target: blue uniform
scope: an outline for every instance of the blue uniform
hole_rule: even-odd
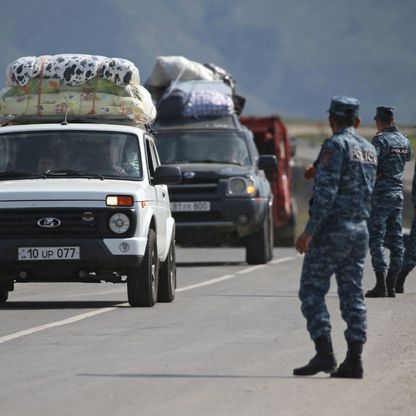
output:
[[[389,268],[392,272],[397,273],[401,270],[404,250],[402,231],[403,187],[403,174],[405,163],[411,158],[411,148],[408,139],[400,133],[396,126],[386,128],[372,139],[372,143],[376,149],[378,157],[377,177],[372,198],[370,218],[368,224],[370,239],[370,248],[372,263],[375,272],[384,272]],[[387,233],[389,240],[388,247],[390,251],[390,263],[388,266],[384,256],[384,241]]]
[[[342,316],[348,325],[345,334],[346,340],[365,342],[367,326],[362,281],[363,270],[368,241],[367,219],[370,214],[371,197],[376,177],[377,156],[374,147],[358,135],[352,127],[339,131],[323,143],[318,160],[313,193],[313,202],[309,210],[310,218],[304,232],[313,236],[304,259],[299,294],[302,312],[307,321],[307,328],[313,340],[329,334],[331,330],[330,321],[324,298],[329,289],[332,273],[336,276]]]

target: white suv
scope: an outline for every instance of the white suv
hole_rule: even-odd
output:
[[[171,302],[175,296],[176,278],[175,255],[175,224],[171,214],[167,184],[179,183],[181,175],[178,167],[161,167],[153,137],[149,131],[138,127],[110,124],[32,124],[0,127],[0,303],[6,301],[16,282],[100,282],[127,283],[128,300],[131,306],[152,306],[157,302]]]

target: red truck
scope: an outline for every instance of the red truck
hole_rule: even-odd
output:
[[[272,116],[240,116],[240,122],[253,132],[256,145],[260,154],[272,154],[276,155],[278,162],[276,170],[266,172],[268,178],[274,195],[273,210],[274,231],[275,245],[292,246],[294,244],[296,220],[296,204],[292,190],[292,179],[291,162],[294,152],[286,127],[279,116],[274,115]]]

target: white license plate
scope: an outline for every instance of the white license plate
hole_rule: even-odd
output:
[[[211,207],[210,202],[206,201],[200,201],[196,202],[171,202],[171,210],[174,212],[184,212],[205,211],[210,211]]]
[[[74,246],[76,247],[22,247],[18,248],[18,261],[33,261],[56,260],[76,260],[80,259],[80,247]]]

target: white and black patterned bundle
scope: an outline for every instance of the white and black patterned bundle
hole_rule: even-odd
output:
[[[81,85],[90,80],[98,76],[121,86],[133,84],[137,85],[140,83],[139,72],[136,66],[131,62],[125,59],[117,58],[109,58],[100,56],[76,54],[63,54],[59,55],[34,57],[34,56],[22,57],[11,63],[6,70],[8,86],[25,86],[30,79],[40,78],[51,78],[59,80],[60,84],[71,85]]]

